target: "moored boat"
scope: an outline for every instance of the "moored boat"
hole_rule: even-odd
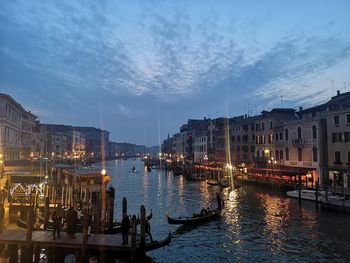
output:
[[[142,248],[145,252],[149,251],[163,247],[167,245],[171,242],[171,233],[169,232],[167,237],[165,239],[161,240],[156,240],[152,242],[146,242],[144,246]]]
[[[304,189],[306,190],[301,190],[301,199],[313,201],[316,201],[316,190],[310,190]],[[292,191],[288,191],[286,192],[287,196],[295,198],[299,198],[299,190],[294,190]],[[321,198],[324,198],[326,194],[325,191],[318,191],[318,199],[321,200]]]
[[[206,212],[208,213],[195,214],[191,217],[186,217],[172,218],[168,215],[167,214],[167,219],[169,224],[189,224],[187,225],[200,223],[214,219],[220,216],[221,210],[222,209],[217,209],[217,210]]]

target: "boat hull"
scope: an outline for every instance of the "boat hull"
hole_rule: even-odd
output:
[[[218,218],[220,216],[221,210],[217,210],[207,215],[202,216],[188,217],[172,218],[167,215],[168,223],[171,224],[177,224],[190,225],[197,224]]]

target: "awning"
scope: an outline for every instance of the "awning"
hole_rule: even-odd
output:
[[[284,176],[291,176],[304,175],[311,171],[317,170],[315,169],[317,168],[299,167],[279,166],[275,167],[277,168],[253,168],[248,171],[250,171],[254,173],[272,174]]]

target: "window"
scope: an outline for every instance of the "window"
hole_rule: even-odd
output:
[[[274,128],[273,127],[273,123],[274,122],[270,121],[270,129]]]
[[[262,139],[261,143],[264,144],[265,144],[265,135],[262,135],[261,138]]]
[[[317,152],[317,148],[314,147],[313,150],[313,162],[317,162],[318,160]]]
[[[301,139],[301,127],[298,127],[297,131],[298,135],[298,139]]]
[[[334,164],[341,164],[341,156],[339,151],[336,151],[334,157],[335,157],[334,162]]]
[[[286,160],[289,161],[289,150],[287,147],[285,150],[286,155],[285,153],[286,157]]]
[[[232,142],[236,141],[235,140],[235,136],[232,136]]]
[[[279,139],[282,140],[283,140],[283,133],[281,131],[279,134]]]
[[[317,130],[316,125],[313,125],[312,128],[312,137],[313,139],[317,139]]]
[[[261,123],[261,130],[264,130],[264,123]]]
[[[350,132],[344,132],[344,142],[350,142]]]
[[[337,115],[333,117],[333,121],[334,125],[339,125],[339,116]]]
[[[240,141],[241,138],[239,134],[237,137],[237,142],[241,142]]]
[[[251,152],[255,152],[255,146],[253,145],[251,145]]]
[[[252,141],[256,140],[255,139],[255,134],[252,134]]]
[[[276,149],[275,154],[276,160],[279,160],[279,151],[277,150]]]
[[[258,122],[256,125],[256,131],[259,131],[260,129],[260,124]]]
[[[287,142],[289,138],[288,137],[288,129],[286,129],[285,132],[285,139]]]
[[[275,135],[275,139],[277,142],[278,138],[278,133],[276,133]]]
[[[348,158],[347,165],[350,165],[350,151],[348,151]]]
[[[349,124],[350,124],[350,114],[347,114],[346,117],[346,123]]]
[[[302,149],[300,148],[298,148],[298,161],[302,161]]]
[[[333,132],[332,135],[332,142],[334,143],[343,141],[341,139],[341,134],[342,136],[341,132]]]
[[[284,151],[280,150],[280,160],[283,160],[283,152]]]
[[[271,144],[273,140],[273,135],[271,134],[269,135],[268,136],[268,143]]]
[[[253,124],[255,123],[251,124],[251,130],[254,131],[254,128],[255,124]]]

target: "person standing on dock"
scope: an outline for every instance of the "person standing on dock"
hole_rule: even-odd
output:
[[[70,207],[67,212],[66,216],[67,226],[67,233],[70,238],[75,238],[76,227],[77,223],[77,214],[76,210],[72,207]]]
[[[55,209],[53,212],[52,216],[53,224],[53,238],[55,241],[56,237],[56,233],[57,231],[57,236],[59,240],[60,238],[60,231],[61,223],[62,219],[57,210]]]
[[[130,226],[130,221],[128,216],[126,215],[128,214],[124,214],[121,224],[122,231],[122,235],[123,241],[122,245],[124,245],[128,244],[128,234]]]

